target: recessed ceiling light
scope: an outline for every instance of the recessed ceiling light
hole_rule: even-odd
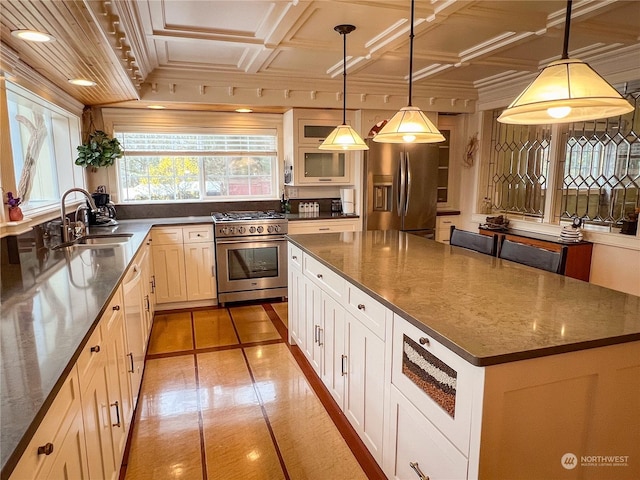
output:
[[[248,108],[237,108],[235,111],[239,113],[252,113],[253,111],[252,109]]]
[[[69,78],[68,83],[78,86],[95,86],[96,82],[86,79],[80,78],[76,78],[74,79],[70,79]]]
[[[160,110],[161,109],[165,109],[166,107],[162,105],[150,105],[146,108],[152,109],[156,109]]]
[[[46,42],[55,41],[54,37],[46,33],[33,30],[23,29],[21,30],[15,30],[11,32],[11,35],[26,41],[37,42]]]

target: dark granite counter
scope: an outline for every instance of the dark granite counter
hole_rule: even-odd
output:
[[[91,227],[90,233],[133,233],[128,242],[115,245],[53,250],[43,247],[41,239],[25,234],[17,238],[19,262],[8,266],[3,263],[3,268],[12,269],[9,275],[3,275],[0,329],[2,353],[0,367],[2,382],[0,413],[2,424],[0,440],[0,454],[3,479],[14,466],[53,400],[124,276],[127,269],[152,226],[211,223],[211,216],[196,217],[160,218],[122,221],[115,227]]]
[[[311,255],[474,365],[483,366],[633,341],[640,341],[640,297],[605,288],[582,281],[396,231],[369,231],[360,232],[290,235],[289,240]]]

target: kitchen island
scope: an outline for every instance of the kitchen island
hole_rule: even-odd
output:
[[[386,329],[377,329],[384,344],[384,435],[381,464],[389,478],[412,478],[415,463],[431,478],[528,478],[639,478],[640,470],[640,298],[580,281],[393,230],[317,235],[290,235],[290,270],[299,269],[304,281],[320,286],[322,298],[342,296],[345,313],[372,310],[358,291],[387,310],[376,315]],[[452,377],[451,386],[430,394],[415,366],[425,364]],[[322,333],[328,319],[311,314]],[[305,317],[304,308],[294,309],[290,298],[290,313]],[[316,344],[330,344],[320,333]],[[440,453],[431,458],[425,451],[430,448]],[[411,459],[425,454],[430,460]],[[410,359],[418,358],[412,368]],[[290,318],[290,325],[300,319]]]

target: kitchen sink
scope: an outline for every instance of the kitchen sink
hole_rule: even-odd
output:
[[[113,234],[107,234],[87,235],[70,242],[62,243],[52,248],[54,250],[62,248],[89,248],[93,247],[95,248],[103,246],[112,246],[128,242],[133,235],[129,233],[117,233]]]
[[[116,234],[94,235],[88,235],[80,238],[73,243],[77,246],[88,245],[108,245],[127,242],[132,236],[132,234],[126,234]]]

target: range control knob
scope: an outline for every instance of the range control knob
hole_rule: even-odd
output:
[[[229,226],[229,232],[230,234],[234,234],[235,232],[235,227],[231,226],[230,228]]]
[[[267,227],[267,232],[269,233],[273,233],[275,230],[275,226],[271,225]]]
[[[247,229],[243,226],[239,226],[241,227],[238,227],[238,233],[240,234],[244,234],[246,230]]]
[[[228,232],[228,228],[226,227],[222,227],[220,228],[220,232],[222,235],[226,235]]]
[[[256,228],[255,226],[251,226],[249,229],[250,233],[254,233],[256,232]]]
[[[260,226],[257,227],[257,232],[260,233],[262,233],[264,231],[264,227]]]
[[[276,233],[280,232],[281,228],[281,226],[280,225],[276,225],[274,226],[274,230]]]

